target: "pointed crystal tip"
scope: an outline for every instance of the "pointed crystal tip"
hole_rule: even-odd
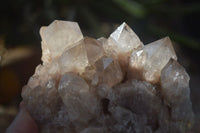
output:
[[[177,57],[172,45],[171,40],[170,41],[169,37],[166,37],[161,39],[146,45],[144,47],[141,51],[141,49],[138,50],[133,52],[130,58],[129,63],[129,72],[130,70],[129,76],[132,78],[139,78],[143,80],[145,80],[149,82],[155,83],[159,82],[160,76],[161,71],[170,59],[171,58],[177,60]]]
[[[111,40],[111,42],[108,42],[108,45],[112,45],[116,47],[118,52],[120,53],[129,52],[133,50],[139,48],[137,47],[142,47],[143,45],[139,38],[133,30],[124,22],[110,35],[109,40]]]
[[[83,36],[81,31],[78,25],[78,23],[74,22],[67,21],[55,20],[48,26],[43,27],[40,29],[40,33],[42,40],[42,49],[43,53],[42,58],[43,62],[48,62],[53,59],[61,55],[64,51],[64,50],[68,49],[74,45],[74,43],[76,43],[82,39],[83,39]]]

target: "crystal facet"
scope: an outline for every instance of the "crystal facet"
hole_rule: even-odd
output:
[[[72,74],[66,74],[62,76],[62,77],[59,84],[58,91],[65,105],[66,106],[70,121],[74,122],[75,123],[79,126],[86,126],[89,121],[89,120],[93,118],[93,115],[95,115],[96,111],[98,105],[96,97],[95,98],[89,90],[89,87],[87,83],[80,77],[76,75]],[[76,127],[79,128],[81,127]]]
[[[65,49],[68,49],[74,45],[74,44],[84,38],[79,27],[77,23],[76,22],[62,21],[61,21],[56,20],[47,27],[42,27],[40,30],[40,34],[42,38],[42,47],[43,53],[42,60],[44,63],[48,62],[54,58],[59,56],[63,53]]]
[[[190,99],[189,77],[185,70],[181,65],[176,62],[177,58],[171,42],[168,37],[159,40],[144,46],[138,37],[125,22],[113,32],[108,39],[102,37],[97,40],[89,37],[83,37],[77,22],[60,21],[56,20],[47,27],[42,27],[40,31],[42,38],[42,58],[43,64],[38,65],[33,76],[29,80],[27,85],[22,88],[22,97],[27,109],[38,124],[41,132],[44,133],[108,133],[112,132],[117,133],[180,133],[188,131],[192,126],[194,116]]]
[[[108,41],[104,41],[106,39],[101,38],[98,40],[103,41],[103,46],[106,54],[114,58],[119,61],[119,63],[122,69],[123,73],[127,71],[123,69],[126,69],[128,65],[128,61],[129,57],[133,51],[137,50],[139,48],[143,47],[143,43],[141,42],[139,38],[131,28],[125,23],[123,23],[113,32],[107,40]]]
[[[93,64],[104,55],[104,52],[103,47],[101,43],[95,39],[89,37],[85,37],[84,39],[86,51],[87,51],[87,56],[90,64]]]
[[[166,66],[163,69],[161,73],[161,79],[162,91],[163,95],[167,101],[167,102],[172,103],[178,103],[185,100],[185,99],[189,99],[190,94],[189,83],[189,79],[190,79],[184,68],[176,61],[172,59],[170,59],[170,60]],[[179,100],[181,101],[176,101]]]
[[[61,63],[61,70],[63,70],[62,74],[63,73],[72,71],[76,72],[80,72],[80,73],[84,71],[85,67],[88,65],[88,59],[86,50],[85,45],[83,40],[82,40],[75,45],[77,46],[72,47],[72,48],[65,51],[60,57],[58,62],[59,62],[60,65]]]
[[[149,82],[156,83],[159,79],[161,71],[170,59],[171,58],[177,60],[177,58],[171,42],[168,36],[164,38],[159,40],[151,43],[144,46],[144,48],[133,52],[130,58],[129,68],[131,72],[129,75],[129,76],[133,78],[137,78],[148,81]]]
[[[110,36],[108,40],[109,41],[110,41],[112,42],[107,44],[111,46],[117,49],[115,50],[119,53],[126,53],[138,48],[139,47],[143,45],[139,38],[138,37],[132,29],[125,23],[124,23],[118,27]]]

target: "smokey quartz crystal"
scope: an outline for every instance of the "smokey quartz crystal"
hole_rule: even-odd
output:
[[[119,26],[107,39],[103,37],[96,40],[92,38],[83,36],[77,22],[62,21],[56,20],[49,25],[41,28],[40,32],[42,40],[42,59],[43,63],[37,66],[35,73],[29,80],[22,90],[22,97],[27,109],[38,124],[41,133],[136,133],[183,133],[190,130],[194,122],[194,118],[190,98],[189,77],[186,71],[177,61],[177,57],[170,38],[166,37],[146,45],[143,44],[133,30],[125,23]]]

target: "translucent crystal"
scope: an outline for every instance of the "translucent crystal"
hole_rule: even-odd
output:
[[[65,21],[55,21],[47,27],[42,27],[40,31],[42,38],[42,57],[43,63],[37,66],[34,74],[29,80],[27,85],[22,88],[22,97],[26,107],[39,126],[39,131],[43,133],[91,133],[95,132],[100,133],[183,133],[187,131],[192,127],[194,115],[192,109],[192,105],[190,100],[189,77],[184,69],[176,60],[177,58],[169,38],[167,37],[144,46],[136,35],[125,22],[113,32],[108,39],[102,37],[97,40],[89,37],[83,37],[81,32],[77,23]]]
[[[171,42],[169,38],[167,37],[164,38],[159,40],[151,43],[144,46],[144,48],[133,52],[130,58],[129,63],[129,77],[134,78],[136,78],[148,81],[149,82],[155,83],[159,81],[161,71],[163,67],[167,64],[171,57],[172,58],[176,60],[177,60],[177,58]]]
[[[123,78],[123,76],[120,66],[116,60],[115,62],[112,58],[106,57],[102,58],[101,60],[103,63],[103,76],[102,83],[106,83],[107,85],[111,87],[117,84],[118,83],[120,83]]]
[[[86,77],[92,85],[96,85],[99,84],[104,83],[111,87],[115,85],[120,82],[123,78],[123,75],[120,66],[117,61],[114,61],[113,58],[104,56],[95,62],[94,66],[88,68],[87,70],[88,71],[84,73],[84,77]]]
[[[77,23],[75,22],[66,21],[54,20],[50,25],[46,27],[42,27],[40,30],[40,34],[42,39],[42,49],[43,51],[42,60],[44,63],[48,62],[56,57],[60,56],[64,51],[64,50],[68,49],[73,46],[74,46],[74,44],[84,38],[81,31]]]
[[[108,45],[114,47],[112,48],[116,48],[117,53],[126,53],[138,48],[139,47],[141,47],[143,45],[139,38],[138,37],[132,29],[124,22],[124,23],[119,26],[110,36],[108,39]]]
[[[29,86],[32,88],[34,88],[38,86],[38,85],[42,85],[43,86],[46,82],[48,79],[48,73],[46,68],[42,65],[38,65],[36,68],[35,73],[32,77],[31,76],[28,82]]]
[[[183,121],[183,120],[189,123],[190,125],[193,121],[193,116],[192,105],[190,99],[189,79],[190,79],[184,68],[175,60],[174,59],[170,59],[170,60],[167,64],[163,69],[161,73],[161,85],[162,87],[161,92],[164,98],[166,103],[171,107],[171,116],[174,121]],[[186,128],[188,127],[185,127],[184,123],[180,123],[181,126]]]
[[[89,64],[93,64],[99,59],[103,56],[104,53],[103,46],[100,42],[95,39],[89,37],[85,37],[84,39],[85,47],[87,52],[87,56],[89,61]]]
[[[170,103],[178,103],[187,99],[189,99],[190,94],[189,83],[189,79],[190,79],[184,68],[176,61],[172,59],[170,59],[170,60],[166,66],[163,69],[161,73],[161,77],[162,93],[165,98],[166,101]],[[181,101],[178,101],[179,100]]]
[[[96,40],[98,41],[103,45],[106,43],[107,39],[105,37],[101,37]]]
[[[159,109],[161,105],[161,103],[160,99],[156,96],[156,92],[155,87],[148,83],[143,81],[132,80],[123,84],[121,84],[115,88],[118,92],[119,90],[118,103],[123,107],[128,108],[132,111],[139,114],[151,114],[150,116],[157,112]],[[126,97],[126,99],[123,98]],[[149,102],[146,102],[147,101]]]
[[[68,73],[68,74],[63,75],[61,79],[59,84],[58,91],[61,97],[64,104],[66,105],[70,120],[75,124],[73,125],[77,125],[80,127],[77,127],[78,129],[83,127],[86,126],[89,121],[90,120],[95,116],[97,107],[98,105],[97,100],[91,92],[89,91],[89,87],[87,83],[82,78],[77,75],[73,75],[75,74]]]
[[[110,56],[119,61],[119,63],[122,69],[123,74],[127,71],[123,69],[126,69],[128,65],[128,61],[129,57],[133,51],[137,50],[139,48],[143,47],[143,44],[133,30],[125,23],[123,23],[114,31],[106,41],[103,38],[99,39],[102,43],[103,41],[104,52],[105,50],[106,55]]]
[[[55,80],[51,79],[52,80],[49,80],[43,88],[40,86],[38,86],[34,88],[30,88],[29,86],[25,86],[23,89],[22,97],[23,97],[25,105],[26,105],[29,110],[33,110],[29,113],[31,113],[31,115],[35,117],[36,121],[44,121],[40,124],[42,124],[46,121],[49,121],[47,122],[51,123],[58,110],[57,106],[60,104],[60,99],[58,93],[58,92],[55,86],[56,84]],[[37,102],[34,102],[35,99],[37,99]],[[48,116],[52,116],[51,118]],[[41,110],[39,109],[44,108]],[[33,95],[34,94],[36,95]],[[41,113],[38,113],[39,112]]]
[[[88,59],[86,50],[84,41],[82,40],[80,41],[75,45],[77,46],[72,47],[72,48],[65,51],[60,57],[58,61],[59,65],[60,64],[62,72],[63,73],[72,71],[82,73],[87,65],[88,65]]]

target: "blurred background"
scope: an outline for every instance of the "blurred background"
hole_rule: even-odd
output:
[[[18,110],[18,106],[21,100],[20,94],[22,88],[27,82],[29,78],[34,72],[35,68],[41,61],[41,50],[39,30],[41,26],[48,26],[54,19],[63,20],[74,21],[78,22],[84,35],[96,38],[103,36],[108,37],[111,32],[124,21],[136,32],[145,45],[163,37],[168,36],[172,39],[178,58],[179,62],[185,67],[191,78],[190,82],[191,92],[191,99],[193,103],[193,107],[194,111],[197,115],[197,120],[199,120],[200,108],[200,33],[200,1],[196,0],[14,0],[7,0],[5,1],[1,1],[0,8],[0,73],[0,132],[4,132],[10,123],[14,118]],[[194,132],[200,133],[200,123],[197,121],[194,128],[191,130]]]

